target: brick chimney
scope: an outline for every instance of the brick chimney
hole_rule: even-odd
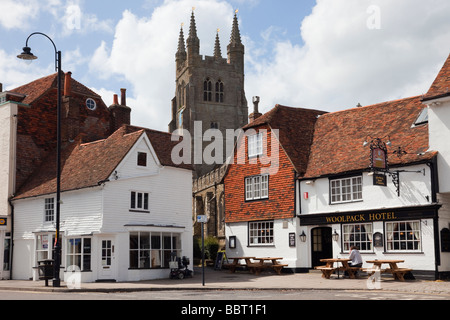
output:
[[[72,73],[70,71],[66,73],[65,72],[64,87],[64,91],[63,95],[66,96],[71,96],[72,91],[71,90],[71,77]]]
[[[259,107],[260,97],[258,96],[254,96],[253,98],[253,102],[254,108],[253,113],[249,115],[250,124],[252,122],[261,116],[262,116],[261,112],[260,114],[258,109]]]
[[[126,89],[120,89],[121,93],[121,104],[118,103],[118,95],[114,93],[113,100],[113,104],[109,108],[111,116],[111,124],[110,122],[111,133],[112,133],[119,129],[123,125],[130,125],[130,120],[131,108],[126,105]]]

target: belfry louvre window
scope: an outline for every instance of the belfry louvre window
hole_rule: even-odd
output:
[[[353,177],[341,179],[330,180],[330,184],[331,202],[333,204],[338,203],[342,203],[362,200],[362,176],[356,176],[358,177]]]
[[[224,101],[224,85],[222,81],[220,79],[216,84],[216,102],[221,103],[225,102]]]
[[[203,100],[206,101],[212,101],[212,83],[210,79],[208,77],[204,82],[204,93]]]

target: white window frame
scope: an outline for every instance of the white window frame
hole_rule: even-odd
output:
[[[269,175],[259,175],[245,178],[245,201],[253,200],[266,199],[269,197]]]
[[[38,265],[38,261],[48,260],[53,258],[53,253],[55,238],[55,233],[38,233],[37,235],[36,233],[35,244],[35,256],[36,260],[35,263],[36,267]]]
[[[332,204],[354,202],[363,200],[362,195],[362,176],[354,176],[350,177],[330,180],[330,203]]]
[[[263,133],[259,133],[252,135],[248,136],[248,156],[249,158],[256,157],[263,154]]]
[[[407,221],[399,221],[385,222],[385,248],[386,252],[422,252],[422,243],[421,220],[409,220]],[[418,245],[416,249],[414,249],[414,245]],[[407,230],[409,226],[410,230]]]
[[[357,246],[361,252],[373,252],[373,223],[362,223],[360,224],[347,224],[343,225],[342,234],[343,232],[343,252],[349,252],[351,246]]]
[[[274,246],[274,223],[273,219],[268,221],[263,221],[249,222],[248,227],[249,246]]]
[[[44,223],[53,223],[55,220],[55,199],[54,197],[52,198],[45,198],[44,203]]]
[[[132,211],[146,212],[150,212],[149,205],[150,202],[149,197],[150,193],[146,192],[131,190],[130,195],[130,201],[129,210]],[[134,198],[134,208],[133,205],[133,196]]]
[[[81,269],[79,271],[88,271],[92,270],[92,244],[93,242],[92,237],[72,237],[66,239],[66,263],[69,267],[75,265]],[[72,243],[75,241],[81,241],[80,251],[76,251],[77,248],[75,244]],[[84,268],[85,259],[89,259],[89,268]],[[87,248],[85,244],[88,238],[90,242],[89,250],[86,250]],[[80,265],[74,263],[77,257],[79,258]]]

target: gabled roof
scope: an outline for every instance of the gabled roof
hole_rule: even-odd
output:
[[[310,152],[309,148],[313,139],[314,127],[318,117],[326,113],[325,111],[289,107],[280,105],[276,105],[273,109],[253,121],[242,128],[245,130],[257,127],[265,124],[269,125],[272,129],[279,129],[279,141],[286,154],[294,167],[299,174],[303,175],[306,170]]]
[[[388,148],[388,161],[390,165],[397,165],[408,164],[428,160],[435,156],[437,152],[429,151],[428,132],[428,124],[413,126],[421,111],[425,108],[421,101],[421,97],[417,96],[363,107],[325,114],[317,120],[307,169],[304,178],[313,178],[328,175],[368,169],[370,152],[369,146],[363,146],[363,142],[370,138],[382,138],[386,143],[390,139],[392,146]],[[400,147],[408,153],[400,157],[393,153]]]
[[[25,104],[31,104],[38,99],[47,92],[52,89],[57,89],[57,73],[35,80],[29,83],[9,91],[15,93],[24,94],[25,98],[21,102]],[[71,84],[72,92],[76,92],[82,95],[100,99],[101,97],[93,91],[71,77]],[[65,78],[64,74],[62,71],[61,87],[63,90]]]
[[[426,95],[424,95],[423,100],[424,101],[430,100],[447,96],[450,96],[450,54],[447,59],[439,73]]]
[[[83,144],[79,142],[63,150],[61,157],[61,191],[67,191],[98,186],[100,182],[104,181],[110,177],[114,170],[120,163],[143,134],[147,135],[162,165],[180,167],[186,169],[191,169],[188,165],[177,166],[173,164],[170,158],[173,143],[170,140],[171,135],[153,130],[124,125],[106,139]],[[56,193],[56,153],[51,152],[51,154],[41,167],[35,172],[16,194],[15,199],[20,199],[42,195]]]

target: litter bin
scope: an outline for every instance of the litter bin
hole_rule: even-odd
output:
[[[45,285],[47,288],[48,284],[48,280],[54,278],[54,260],[43,260],[38,262],[39,281],[40,280],[45,280]]]

